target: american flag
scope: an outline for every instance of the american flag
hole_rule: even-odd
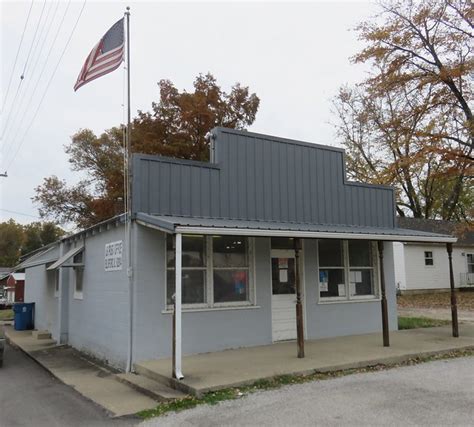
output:
[[[82,68],[74,87],[74,91],[91,81],[95,79],[111,72],[118,68],[123,60],[124,54],[124,17],[114,24],[94,47],[88,56]]]

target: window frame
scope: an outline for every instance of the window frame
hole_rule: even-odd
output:
[[[319,265],[319,241],[324,239],[317,239],[317,254],[316,258],[317,268],[317,291],[318,298],[317,300],[319,304],[343,302],[352,302],[375,301],[380,300],[380,268],[378,255],[377,242],[375,241],[369,240],[371,251],[371,256],[372,266],[350,266],[349,240],[339,239],[334,239],[342,243],[342,254],[343,266],[338,266],[328,267]],[[320,270],[343,270],[344,274],[345,296],[321,296],[319,277],[320,278]],[[373,293],[369,295],[351,295],[350,276],[350,271],[360,271],[362,270],[367,270],[372,271],[373,287]]]
[[[54,271],[54,297],[59,297],[59,276],[60,272],[59,268]]]
[[[434,260],[434,253],[431,249],[431,251],[424,251],[424,267],[433,268],[435,267]],[[431,260],[432,263],[431,264],[427,264],[427,260]],[[427,255],[428,253],[432,255],[428,257]]]
[[[73,298],[77,300],[83,300],[84,296],[84,272],[85,268],[84,257],[84,251],[81,251],[73,257],[73,263],[77,263],[75,259],[78,255],[81,255],[81,265],[76,265],[72,267],[73,275],[72,281],[73,283]],[[77,289],[77,282],[78,284],[77,278],[79,270],[81,273],[81,289],[79,292]]]
[[[213,251],[213,238],[220,235],[202,235],[205,240],[205,267],[182,267],[182,270],[189,269],[204,270],[206,279],[205,288],[206,301],[203,303],[182,304],[182,310],[210,309],[221,309],[244,308],[256,306],[255,270],[254,242],[254,238],[246,236],[238,236],[243,239],[247,239],[247,251],[248,267],[216,267],[217,270],[248,270],[248,296],[246,301],[214,302],[214,274]],[[175,267],[168,267],[166,259],[167,243],[167,238],[173,238],[173,234],[167,234],[164,239],[165,257],[165,272],[164,276],[165,280],[165,311],[171,311],[173,308],[173,304],[168,304],[168,285],[167,274],[168,270],[175,271]],[[183,238],[188,235],[182,234]]]
[[[466,261],[467,271],[466,269],[467,274],[474,274],[474,253],[468,252],[466,254]],[[473,271],[471,272],[469,272],[469,267],[472,266]],[[470,262],[469,263],[469,259],[471,256],[472,261]]]

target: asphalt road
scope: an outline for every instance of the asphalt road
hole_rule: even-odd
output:
[[[289,386],[273,391],[261,392],[233,401],[228,401],[212,406],[200,406],[187,411],[146,421],[145,426],[207,426],[240,425],[265,426],[299,426],[303,425],[338,426],[407,426],[411,425],[430,426],[474,426],[474,357],[424,363],[420,365],[370,373],[352,375],[336,379]]]
[[[74,427],[85,426],[89,427],[100,426],[131,426],[137,423],[137,419],[111,419],[103,409],[84,398],[72,388],[61,383],[41,367],[20,351],[7,345],[3,368],[0,368],[0,427],[26,426],[37,427]]]

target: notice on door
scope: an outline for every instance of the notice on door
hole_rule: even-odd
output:
[[[115,241],[105,245],[105,252],[104,267],[106,272],[113,271],[122,270],[122,263],[123,241]]]

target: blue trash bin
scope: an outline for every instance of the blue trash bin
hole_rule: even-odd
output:
[[[13,307],[14,315],[14,326],[15,330],[29,330],[34,329],[34,303],[15,303]]]

